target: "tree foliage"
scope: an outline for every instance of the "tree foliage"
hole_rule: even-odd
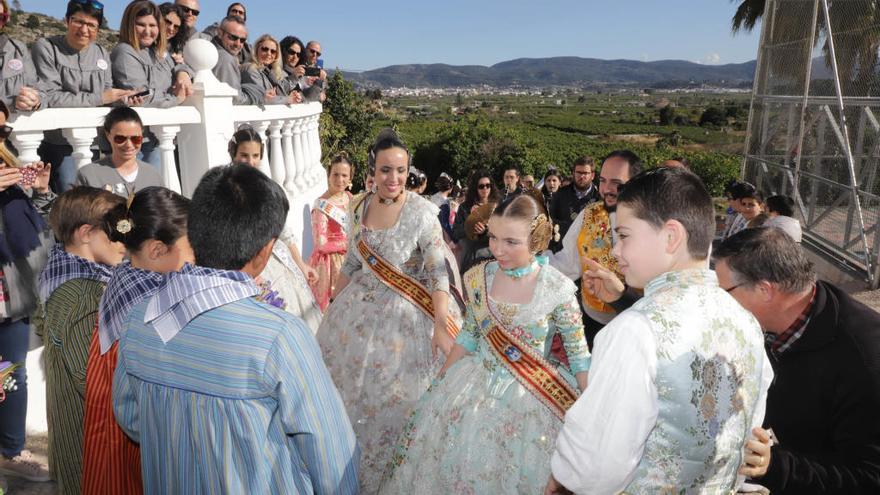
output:
[[[323,157],[322,161],[343,151],[349,154],[357,165],[364,166],[366,162],[366,151],[372,131],[375,116],[364,96],[357,93],[354,89],[352,83],[344,79],[341,72],[337,71],[329,78],[326,92],[327,98],[324,104],[320,124]]]

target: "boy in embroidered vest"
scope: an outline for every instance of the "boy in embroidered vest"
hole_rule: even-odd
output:
[[[356,493],[359,453],[354,434],[339,395],[323,363],[319,347],[304,321],[255,297],[262,292],[253,280],[265,267],[290,209],[283,189],[257,169],[244,165],[215,168],[205,174],[193,195],[186,227],[197,265],[186,264],[180,271],[169,274],[157,293],[131,310],[126,331],[119,341],[118,360],[113,381],[114,414],[121,428],[140,445],[144,493]]]
[[[700,179],[681,168],[656,168],[637,175],[621,191],[618,202],[616,231],[620,239],[612,251],[630,287],[644,288],[644,297],[609,323],[597,336],[587,390],[567,413],[552,459],[552,476],[545,493],[555,493],[564,487],[576,493],[729,493],[734,490],[747,436],[763,419],[765,400],[772,374],[758,321],[721,288],[714,273],[708,269],[707,257],[715,226],[711,199]]]
[[[49,464],[53,477],[58,483],[60,493],[81,493],[84,405],[89,346],[97,325],[98,306],[113,267],[121,262],[125,254],[123,243],[111,242],[104,217],[109,210],[124,203],[124,199],[104,190],[88,187],[77,187],[61,195],[56,201],[50,213],[49,222],[55,237],[62,243],[54,247],[39,282],[39,294],[43,307],[34,324],[45,345],[47,419],[49,431]]]

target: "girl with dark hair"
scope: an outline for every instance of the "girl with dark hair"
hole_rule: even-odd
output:
[[[91,339],[86,376],[82,480],[82,493],[143,494],[139,448],[118,426],[113,415],[111,391],[114,371],[116,367],[118,340],[124,332],[128,315],[135,306],[155,294],[164,279],[164,273],[177,271],[186,263],[194,263],[194,257],[186,235],[189,200],[171,190],[160,187],[148,187],[135,194],[129,203],[119,205],[107,213],[104,219],[111,240],[124,244],[129,258],[114,269],[98,307],[98,328]]]
[[[473,172],[469,178],[465,201],[460,205],[456,214],[453,226],[453,240],[458,243],[462,253],[461,267],[463,273],[476,264],[483,260],[492,258],[488,246],[488,233],[485,221],[491,211],[492,205],[497,203],[500,195],[493,182],[489,170],[481,169]],[[471,218],[472,231],[467,229],[467,220]],[[486,218],[477,218],[481,215]]]
[[[286,224],[274,246],[268,263],[261,276],[286,303],[284,309],[304,320],[312,331],[316,332],[321,322],[321,311],[314,297],[310,285],[318,280],[318,273],[303,260],[298,247],[299,241],[291,228]],[[259,169],[264,151],[264,144],[261,137],[252,127],[243,126],[234,135],[228,146],[228,150],[233,164],[244,164]]]
[[[182,7],[170,2],[166,2],[159,5],[159,9],[163,18],[168,51],[170,55],[176,64],[184,64],[183,51],[184,46],[188,40],[187,28],[183,25],[184,13]]]
[[[489,221],[490,249],[496,260],[473,267],[464,277],[468,300],[465,324],[438,378],[422,399],[403,432],[389,464],[380,493],[541,493],[550,473],[550,457],[566,410],[586,387],[590,360],[574,284],[538,254],[545,250],[555,232],[538,199],[524,194],[497,206]],[[570,370],[555,362],[550,352],[553,336],[561,335],[570,361]],[[539,370],[543,379],[536,382],[524,369]]]
[[[555,169],[549,169],[545,174],[543,178],[543,184],[541,188],[541,192],[544,198],[545,209],[549,210],[550,201],[559,189],[561,182],[560,173]]]
[[[406,185],[407,191],[413,192],[417,194],[422,195],[427,185],[427,177],[424,172],[417,168],[411,166],[407,179]]]
[[[328,190],[316,200],[311,213],[312,234],[314,245],[309,264],[317,273],[317,280],[311,284],[313,293],[322,311],[326,310],[337,281],[347,249],[348,211],[352,195],[348,192],[354,172],[354,167],[347,155],[343,153],[332,159],[328,171]]]
[[[439,369],[441,354],[449,353],[460,324],[459,308],[449,296],[450,286],[443,240],[435,206],[417,194],[406,191],[405,184],[410,168],[410,152],[392,130],[381,132],[369,150],[368,168],[375,181],[374,190],[353,200],[347,254],[336,287],[335,298],[328,307],[317,337],[328,368],[346,405],[362,450],[360,473],[361,493],[375,493],[397,437],[422,392],[427,388]]]
[[[300,39],[295,36],[287,36],[281,40],[280,44],[282,67],[287,76],[286,81],[287,89],[288,93],[295,91],[302,93],[304,85],[299,83],[305,76],[305,45]]]

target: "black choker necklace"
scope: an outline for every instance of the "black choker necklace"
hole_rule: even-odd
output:
[[[403,195],[403,193],[398,194],[398,195],[391,199],[387,199],[382,197],[382,196],[377,193],[376,195],[381,204],[387,205],[391,205],[399,201],[400,199]]]

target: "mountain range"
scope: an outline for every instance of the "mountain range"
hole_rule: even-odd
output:
[[[386,87],[469,87],[486,85],[496,87],[530,87],[563,86],[593,87],[606,85],[665,86],[696,84],[722,84],[729,87],[750,84],[754,77],[756,61],[735,64],[707,65],[681,60],[665,60],[646,62],[631,60],[609,60],[575,57],[553,57],[549,58],[522,58],[498,63],[488,67],[476,65],[458,66],[443,64],[417,64],[395,65],[357,73],[343,71],[345,77],[365,86]]]

